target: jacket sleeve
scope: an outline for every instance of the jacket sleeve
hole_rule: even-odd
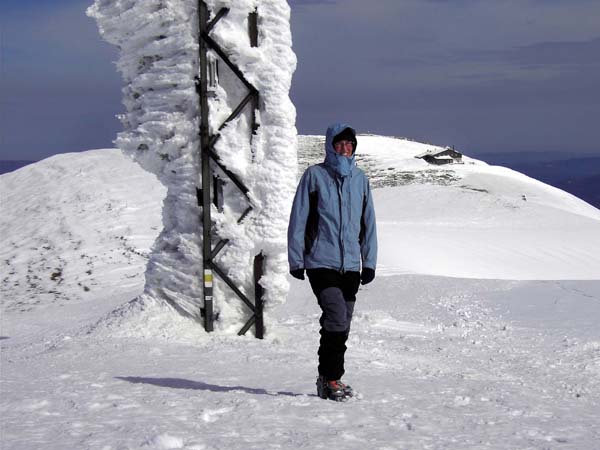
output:
[[[297,188],[291,211],[288,229],[288,253],[289,271],[304,268],[304,251],[306,226],[309,213],[309,209],[310,175],[309,170],[305,170]]]
[[[366,179],[365,194],[364,199],[363,212],[361,220],[361,226],[363,229],[363,238],[361,241],[361,247],[362,267],[370,268],[374,270],[376,269],[377,257],[377,238],[375,213],[373,200],[368,179]]]

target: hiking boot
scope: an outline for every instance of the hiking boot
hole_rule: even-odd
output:
[[[317,389],[317,394],[320,398],[324,399],[328,399],[327,390],[327,383],[324,377],[320,375],[317,379],[316,383]]]
[[[317,393],[320,398],[325,399],[329,399],[337,401],[345,401],[347,397],[344,390],[344,386],[341,382],[337,380],[327,381],[323,376],[319,376],[316,383],[317,387]]]
[[[342,388],[344,392],[344,395],[348,397],[353,397],[354,393],[353,388],[349,385],[346,384],[340,380],[337,380],[337,382]]]

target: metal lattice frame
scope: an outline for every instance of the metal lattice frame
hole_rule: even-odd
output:
[[[228,8],[221,8],[210,22],[207,4],[202,0],[198,1],[199,24],[199,45],[200,75],[197,81],[197,90],[200,101],[200,146],[202,185],[198,192],[198,201],[202,209],[204,280],[204,305],[203,312],[205,329],[209,332],[214,331],[213,291],[212,284],[214,271],[252,312],[252,316],[237,334],[244,335],[254,324],[257,338],[263,338],[264,333],[262,289],[259,283],[264,268],[264,257],[261,253],[255,257],[254,266],[255,301],[254,303],[241,291],[216,262],[216,257],[228,243],[229,239],[221,239],[214,233],[211,216],[211,205],[213,201],[219,208],[223,201],[219,180],[214,175],[211,166],[211,161],[230,179],[246,198],[249,206],[237,220],[240,224],[253,208],[251,200],[248,194],[249,190],[241,179],[229,170],[220,160],[214,148],[220,137],[219,132],[230,122],[238,117],[249,104],[252,109],[251,125],[253,135],[257,128],[255,114],[259,100],[259,92],[245,77],[238,67],[233,63],[219,45],[210,37],[210,33],[218,21],[230,12]],[[207,53],[209,49],[214,51],[248,89],[248,93],[218,129],[216,134],[210,136],[208,97],[208,76],[209,70]],[[257,12],[249,14],[249,35],[251,46],[257,46],[258,37]],[[214,183],[213,190],[214,197],[211,203],[211,179]],[[213,237],[219,242],[212,248]]]

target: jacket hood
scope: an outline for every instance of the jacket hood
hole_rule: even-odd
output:
[[[355,158],[356,144],[354,147],[353,152],[351,157],[348,157],[340,155],[336,152],[333,146],[333,138],[347,129],[350,129],[355,136],[356,134],[355,130],[350,125],[343,123],[334,123],[328,127],[326,134],[325,151],[326,152],[325,159],[325,164],[342,177],[344,177],[350,174],[355,165]]]

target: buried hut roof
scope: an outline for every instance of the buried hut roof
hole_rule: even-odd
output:
[[[443,149],[431,149],[424,152],[415,156],[415,158],[423,158],[427,157],[444,158],[442,157],[458,158],[462,157],[462,154],[450,147],[447,147]]]

